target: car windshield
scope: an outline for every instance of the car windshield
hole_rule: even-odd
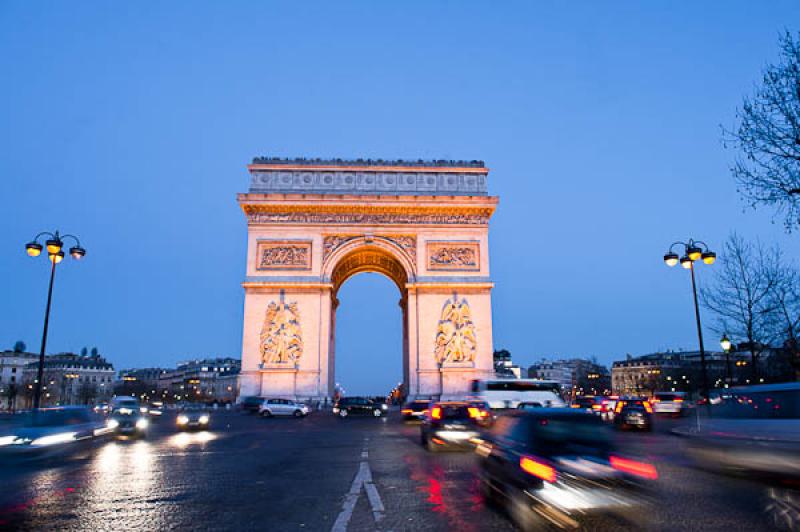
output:
[[[84,410],[74,409],[76,410],[63,410],[47,411],[47,410],[31,413],[26,421],[25,425],[32,427],[46,427],[70,425],[86,423],[91,421],[89,414]]]
[[[611,444],[610,434],[599,417],[592,415],[568,416],[553,415],[549,416],[538,417],[532,421],[532,439],[538,453],[546,456],[551,455],[588,454],[606,453]]]
[[[205,405],[201,404],[188,404],[184,406],[183,406],[182,410],[185,411],[197,411],[204,410],[206,409]]]
[[[660,401],[674,401],[677,399],[682,399],[681,395],[666,393],[657,393],[656,395],[655,393],[655,398]]]

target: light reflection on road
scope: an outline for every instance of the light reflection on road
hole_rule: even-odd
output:
[[[207,431],[200,432],[192,433],[183,432],[173,435],[168,440],[168,445],[181,449],[186,449],[193,445],[198,445],[204,448],[207,443],[216,439],[218,437],[215,433]]]

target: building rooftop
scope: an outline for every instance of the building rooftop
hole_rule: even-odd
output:
[[[329,166],[356,167],[360,166],[367,167],[373,166],[439,168],[486,168],[483,160],[425,160],[421,159],[411,160],[397,159],[393,160],[375,159],[365,159],[361,158],[355,159],[325,158],[291,158],[269,157],[253,157],[252,164],[259,165],[302,166]]]
[[[326,194],[349,195],[419,196],[488,196],[488,170],[483,161],[439,160],[418,160],[282,158],[256,157],[248,168],[251,175],[249,194]]]

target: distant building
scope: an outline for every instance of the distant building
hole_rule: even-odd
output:
[[[23,387],[23,375],[25,367],[29,364],[38,360],[39,355],[31,353],[16,351],[2,351],[0,354],[0,410],[16,408],[18,397],[21,395]]]
[[[210,403],[215,402],[223,403],[235,401],[238,396],[241,360],[232,358],[210,358],[179,363],[175,369],[154,368],[127,370],[121,373],[121,389],[126,387],[125,378],[127,378],[127,388],[143,379],[147,384],[140,398],[147,400],[159,399],[168,402],[180,402],[185,401]]]
[[[609,372],[606,367],[588,359],[574,358],[570,359],[550,360],[545,359],[528,367],[528,378],[547,380],[558,382],[564,391],[571,395],[602,395],[610,393],[611,385]]]
[[[160,376],[168,370],[161,368],[142,368],[138,369],[130,369],[120,370],[118,378],[114,386],[115,395],[128,395],[137,397],[146,400],[151,400],[157,398],[160,382]]]
[[[702,374],[702,365],[699,351],[666,351],[634,357],[629,355],[625,360],[614,362],[612,366],[612,388],[614,393],[620,395],[651,395],[658,391],[681,391],[693,395],[701,388]],[[724,353],[708,351],[705,355],[708,378],[710,388],[724,385],[726,374],[726,359]],[[741,368],[741,357],[737,354],[731,354],[730,359],[733,367],[738,360]]]
[[[41,402],[41,406],[50,406],[80,404],[86,405],[108,400],[112,396],[115,372],[112,364],[100,355],[80,355],[72,353],[61,353],[45,357]],[[20,397],[25,408],[32,407],[38,375],[38,360],[27,364],[23,371],[23,387]]]
[[[495,372],[495,376],[498,378],[510,378],[519,379],[521,376],[521,368],[513,363],[511,353],[507,350],[504,349],[493,352],[493,360]]]

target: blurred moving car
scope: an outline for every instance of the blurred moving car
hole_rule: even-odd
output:
[[[246,413],[254,414],[259,412],[260,408],[264,401],[264,397],[252,396],[248,396],[243,399],[240,404],[242,411]]]
[[[792,530],[800,530],[800,382],[727,388],[711,392],[711,417],[698,425],[676,428],[673,432],[687,437],[687,450],[690,457],[702,468],[725,474],[744,476],[750,481],[763,483],[768,501],[766,511],[776,527]]]
[[[159,418],[163,416],[164,410],[164,406],[163,402],[159,401],[152,401],[147,406],[147,413],[149,417],[154,418]]]
[[[537,402],[520,402],[517,406],[518,411],[519,410],[530,410],[542,408],[544,406]]]
[[[42,409],[29,413],[21,425],[10,432],[0,436],[0,457],[15,457],[38,458],[62,456],[85,450],[108,433],[103,422],[93,419],[90,410],[84,407],[57,407]]]
[[[615,427],[621,429],[635,428],[647,431],[652,431],[652,426],[653,408],[647,400],[641,399],[621,399],[616,402],[614,410],[615,415],[613,421]]]
[[[140,411],[141,407],[139,401],[135,397],[125,396],[117,396],[112,399],[110,409],[112,413],[119,410],[126,414],[133,410]]]
[[[604,396],[578,396],[569,407],[577,409],[583,409],[600,416],[601,418],[609,420],[613,419],[614,409],[616,402],[615,400]]]
[[[539,530],[551,525],[561,528],[577,528],[584,515],[609,513],[635,521],[639,519],[646,498],[648,483],[659,476],[653,464],[619,454],[606,427],[598,416],[577,410],[540,408],[536,410],[516,411],[499,417],[492,430],[482,437],[475,450],[478,455],[482,490],[489,501],[503,504],[514,522],[522,530]]]
[[[108,402],[101,402],[94,406],[93,410],[95,413],[102,414],[107,414],[110,410],[110,406]]]
[[[180,409],[176,418],[176,424],[179,430],[186,430],[199,429],[204,430],[209,428],[210,424],[210,413],[206,405],[202,404],[197,404],[187,403]]]
[[[341,418],[345,418],[352,415],[369,415],[375,417],[382,417],[388,410],[388,406],[384,403],[380,403],[367,398],[359,397],[345,397],[336,402],[332,410],[333,413]]]
[[[686,393],[682,392],[656,392],[651,400],[653,409],[655,414],[660,414],[678,416],[684,416],[688,414],[689,408],[689,401],[687,401]]]
[[[421,420],[427,414],[431,400],[415,400],[406,403],[401,408],[401,415],[403,421]]]
[[[115,435],[119,436],[140,438],[146,436],[149,425],[147,414],[138,409],[133,409],[124,407],[113,410],[106,423],[107,428],[112,431]]]
[[[288,399],[275,398],[265,399],[259,409],[259,414],[266,417],[281,416],[288,416],[298,418],[306,417],[311,411],[307,405]]]
[[[423,420],[420,434],[421,444],[433,452],[449,449],[457,449],[466,450],[474,447],[473,440],[480,435],[481,421],[484,417],[482,409],[471,402],[465,402],[449,401],[432,403],[429,412]]]

